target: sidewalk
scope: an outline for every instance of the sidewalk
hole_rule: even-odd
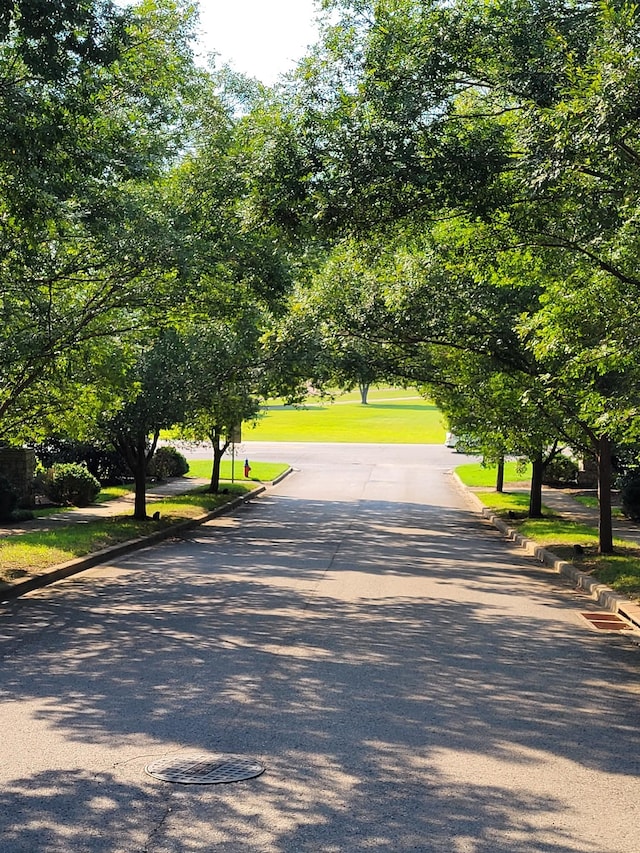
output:
[[[60,510],[50,514],[14,525],[0,526],[0,536],[20,535],[33,530],[51,530],[62,525],[74,523],[85,523],[119,515],[124,515],[132,513],[135,496],[133,491],[115,500],[80,508],[73,507]],[[207,479],[176,477],[162,483],[152,484],[147,490],[147,504],[152,504],[168,496],[181,495],[208,483]]]
[[[599,523],[599,512],[597,507],[588,507],[576,499],[571,491],[547,487],[543,487],[543,504],[559,514],[569,517],[579,523],[589,525],[597,528]],[[640,545],[640,526],[626,517],[619,517],[613,516],[613,532],[614,538],[623,539]]]
[[[598,507],[588,507],[576,497],[589,491],[595,498],[596,490],[565,489],[543,486],[542,495],[543,505],[559,515],[569,518],[577,523],[593,527],[597,529],[599,525],[599,512]],[[626,517],[614,515],[612,521],[614,538],[621,539],[640,545],[640,526]],[[518,483],[505,485],[505,492],[529,494],[529,489]],[[479,491],[486,491],[486,489],[479,489]]]

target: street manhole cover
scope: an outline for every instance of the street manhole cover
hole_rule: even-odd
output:
[[[591,626],[599,630],[610,631],[619,631],[632,630],[632,626],[615,614],[608,612],[584,612],[580,614]]]
[[[145,773],[163,781],[184,784],[215,784],[236,782],[253,778],[258,776],[264,772],[265,767],[256,760],[236,755],[222,754],[218,755],[206,754],[185,755],[169,757],[152,762],[145,767]]]

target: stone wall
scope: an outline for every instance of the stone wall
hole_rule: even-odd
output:
[[[18,493],[20,506],[30,506],[33,501],[33,480],[36,464],[34,450],[26,448],[0,448],[0,474],[9,480]]]

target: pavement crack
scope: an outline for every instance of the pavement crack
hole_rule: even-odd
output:
[[[173,810],[171,806],[167,805],[162,813],[157,820],[155,824],[150,830],[146,841],[142,849],[141,853],[151,853],[150,846],[163,828]]]

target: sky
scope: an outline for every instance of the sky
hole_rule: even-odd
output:
[[[315,9],[314,0],[200,0],[200,28],[203,34],[201,42],[204,52],[214,51],[220,56],[215,60],[218,67],[224,63],[231,65],[235,70],[259,79],[267,85],[273,84],[279,75],[294,68],[297,62],[307,51],[307,47],[316,41],[317,31],[314,21]]]

